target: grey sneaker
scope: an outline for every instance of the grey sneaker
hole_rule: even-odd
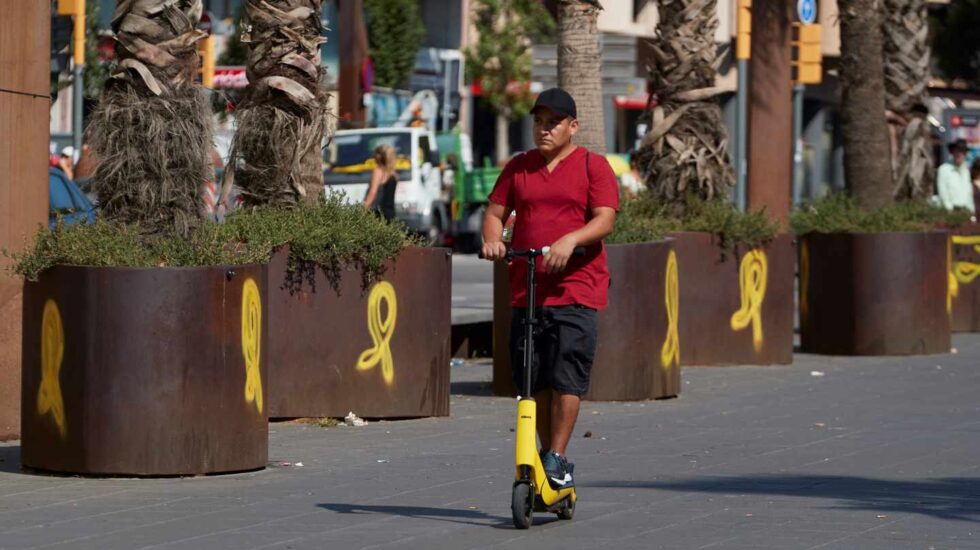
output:
[[[571,464],[565,458],[553,451],[550,450],[542,454],[542,463],[550,485],[555,489],[562,489],[569,488],[574,486],[572,475],[575,466]]]

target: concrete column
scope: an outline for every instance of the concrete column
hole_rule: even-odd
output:
[[[0,96],[0,247],[20,251],[25,240],[36,232],[39,226],[47,223],[48,201],[47,167],[49,132],[47,121],[51,105],[49,93],[50,2],[5,2],[5,13],[0,18],[0,54]],[[22,280],[7,275],[8,260],[0,255],[0,441],[19,437],[20,427],[22,308]]]
[[[364,125],[366,113],[362,103],[361,70],[363,61],[367,55],[368,48],[362,0],[339,0],[338,5],[339,32],[340,38],[340,74],[338,79],[339,115],[342,119],[349,116],[350,122],[356,126]]]
[[[750,209],[766,208],[770,215],[777,219],[787,221],[791,199],[793,142],[792,135],[792,94],[790,49],[791,17],[795,3],[791,0],[754,0],[752,7],[752,39],[749,72],[749,89],[748,181],[747,204]]]

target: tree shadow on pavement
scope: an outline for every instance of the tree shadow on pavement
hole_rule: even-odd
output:
[[[317,507],[343,514],[378,514],[441,521],[487,527],[513,529],[512,519],[494,516],[478,510],[443,508],[415,506],[367,505],[336,503],[320,503]]]
[[[21,449],[20,445],[2,445],[0,448],[0,472],[15,473],[21,473]]]
[[[951,478],[916,480],[894,480],[847,476],[800,475],[751,475],[747,476],[721,476],[658,482],[626,482],[618,481],[585,483],[589,487],[634,489],[643,488],[685,492],[721,493],[739,495],[780,495],[793,497],[835,499],[841,503],[830,508],[838,509],[919,514],[942,519],[975,522],[980,522],[980,478]]]

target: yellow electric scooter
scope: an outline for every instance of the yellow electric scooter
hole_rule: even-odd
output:
[[[551,487],[541,461],[536,434],[536,403],[532,396],[532,378],[531,367],[533,355],[533,331],[536,323],[535,303],[536,262],[539,257],[548,253],[549,246],[541,249],[509,250],[507,254],[508,261],[518,257],[526,258],[528,271],[527,282],[527,303],[524,322],[524,337],[525,345],[523,362],[524,366],[523,387],[518,398],[518,411],[516,432],[515,479],[512,490],[512,515],[515,528],[528,529],[532,523],[533,512],[543,512],[556,513],[560,519],[571,520],[574,514],[577,497],[574,488],[556,490]],[[576,247],[574,254],[580,256],[586,251],[583,247]]]

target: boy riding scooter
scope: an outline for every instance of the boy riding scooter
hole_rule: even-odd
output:
[[[491,260],[507,259],[507,249],[502,240],[504,224],[512,212],[517,212],[511,245],[515,251],[546,250],[537,266],[531,366],[531,392],[537,408],[537,429],[541,444],[541,462],[552,490],[568,489],[574,485],[572,465],[565,454],[579,411],[581,396],[587,392],[597,340],[596,312],[606,306],[610,280],[602,239],[612,232],[619,203],[617,182],[609,163],[602,155],[591,153],[571,142],[579,127],[574,99],[565,91],[555,88],[540,93],[532,111],[534,119],[533,134],[537,148],[512,158],[496,182],[484,220],[482,257]],[[510,267],[511,303],[514,308],[510,349],[515,386],[523,388],[525,312],[528,280],[527,267],[516,261]]]

